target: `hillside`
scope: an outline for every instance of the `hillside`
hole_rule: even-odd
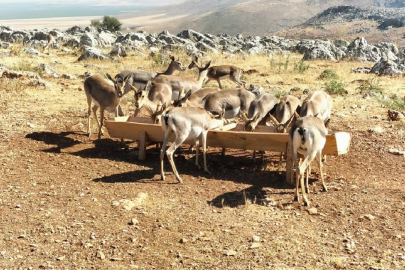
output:
[[[151,32],[159,32],[163,30],[169,30],[170,32],[177,33],[185,29],[191,29],[201,32],[205,32],[213,34],[226,33],[231,35],[235,35],[240,33],[244,35],[262,35],[295,26],[302,23],[315,16],[319,13],[331,7],[341,5],[352,5],[369,7],[373,5],[373,1],[369,0],[359,0],[355,1],[343,0],[332,0],[328,1],[310,0],[290,0],[286,1],[268,0],[248,0],[226,1],[206,0],[200,1],[190,0],[180,4],[167,6],[148,10],[143,12],[127,13],[118,17],[124,21],[124,25],[132,31],[141,29]]]
[[[405,30],[405,8],[389,8],[367,7],[341,6],[331,7],[306,21],[306,22],[296,26],[273,33],[288,38],[299,38],[303,39],[307,38],[332,39],[341,38],[350,40],[360,36],[364,37],[371,43],[386,41],[387,42],[395,42],[400,48],[405,46],[404,34]],[[394,4],[392,1],[391,6]]]

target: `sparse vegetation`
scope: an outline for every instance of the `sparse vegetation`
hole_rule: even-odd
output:
[[[92,26],[100,30],[107,30],[113,32],[122,30],[121,29],[122,24],[117,18],[110,16],[104,16],[102,22],[98,20],[91,20],[91,26]]]
[[[331,95],[343,95],[348,94],[348,92],[345,88],[345,86],[344,82],[333,79],[325,83],[324,87],[326,92]]]
[[[394,94],[389,97],[390,98],[385,98],[377,97],[378,101],[386,107],[390,109],[396,110],[399,111],[405,111],[405,96],[401,98],[395,94]]]
[[[301,60],[294,64],[294,71],[301,73],[302,73],[306,72],[309,68],[309,65],[305,65],[304,62],[305,61],[301,59]]]
[[[339,78],[337,74],[334,70],[328,69],[325,70],[320,74],[318,78],[322,80],[337,80]]]
[[[360,92],[360,94],[365,95],[376,96],[380,96],[384,94],[383,91],[382,87],[380,85],[379,81],[377,77],[375,77],[371,79],[363,80],[359,86],[357,88]]]

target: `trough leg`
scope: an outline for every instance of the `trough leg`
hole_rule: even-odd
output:
[[[287,184],[293,186],[294,184],[294,164],[293,160],[291,146],[288,142],[286,152],[287,150],[286,157],[286,180]]]
[[[138,145],[139,150],[139,154],[138,159],[141,160],[145,160],[146,156],[147,137],[147,136],[145,131],[141,131],[140,134],[139,147]]]

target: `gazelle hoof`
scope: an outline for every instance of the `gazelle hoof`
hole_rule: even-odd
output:
[[[310,202],[306,200],[304,200],[304,206],[310,207],[308,206],[310,206]]]

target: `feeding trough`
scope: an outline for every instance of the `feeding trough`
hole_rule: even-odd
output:
[[[286,178],[288,183],[293,184],[294,179],[293,174],[293,162],[290,147],[287,147],[289,141],[288,134],[275,133],[275,128],[271,126],[257,126],[255,132],[247,132],[243,131],[243,125],[234,123],[220,127],[218,120],[214,120],[212,127],[209,131],[207,137],[207,146],[211,147],[230,148],[248,150],[264,151],[283,152],[287,151]],[[153,124],[150,118],[142,117],[126,116],[124,117],[118,117],[113,120],[109,120],[105,122],[110,137],[115,138],[121,138],[139,141],[139,159],[142,160],[146,158],[146,149],[149,145],[163,142],[164,137],[164,133],[160,124]],[[326,136],[326,142],[323,151],[323,155],[331,155],[336,156],[344,154],[348,152],[351,138],[350,133],[344,132],[335,132]],[[174,134],[169,138],[169,142],[173,142],[175,138]],[[193,141],[186,141],[185,144],[193,144]]]

